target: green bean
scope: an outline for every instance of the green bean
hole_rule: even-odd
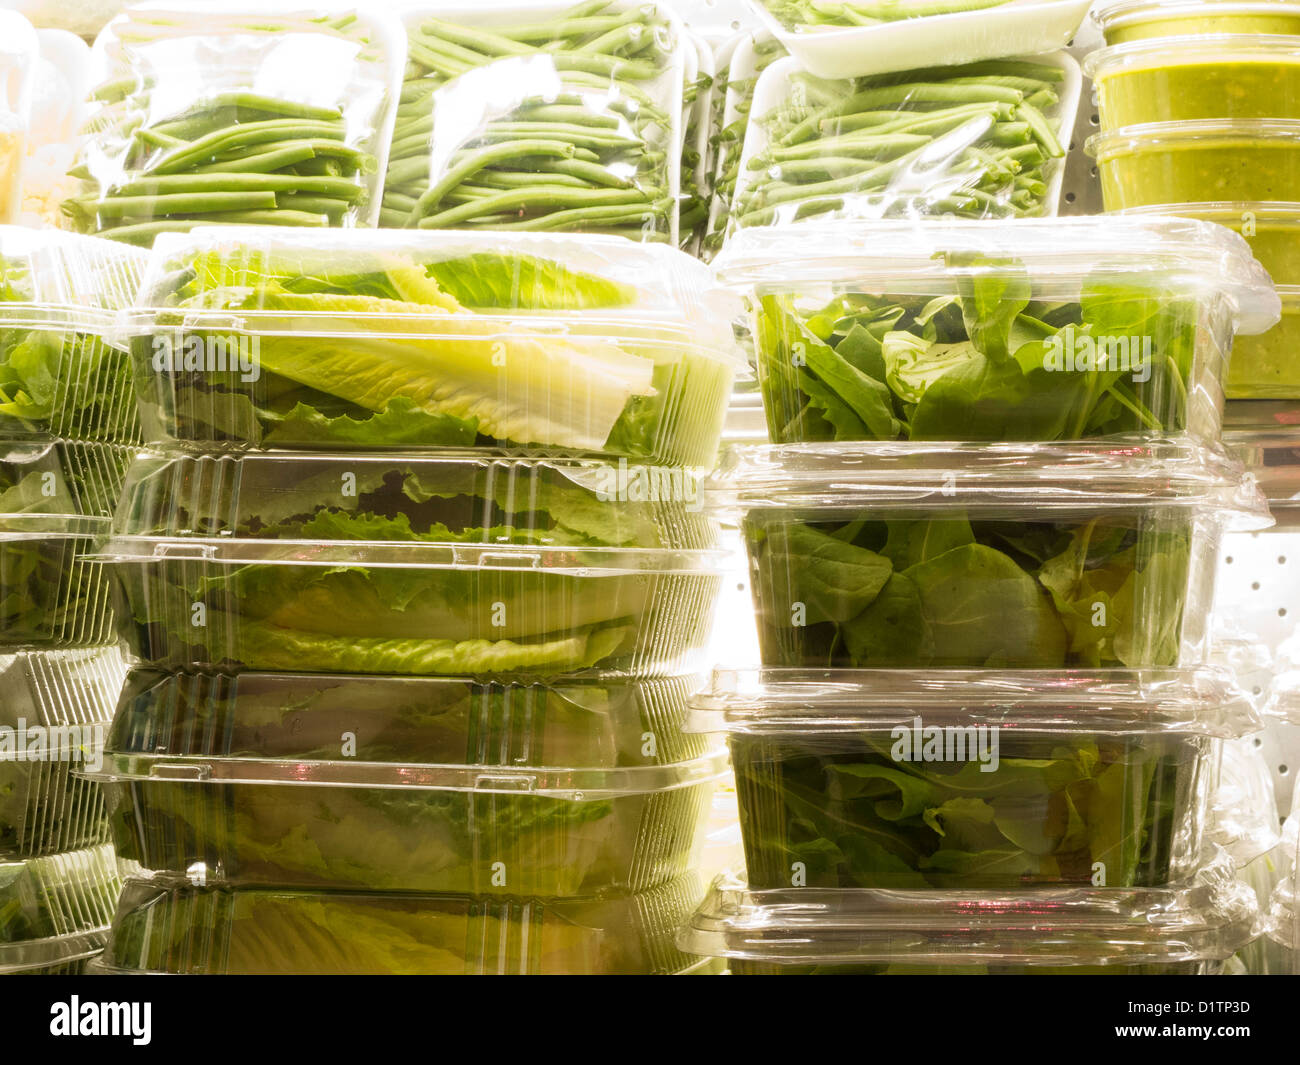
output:
[[[307,124],[292,120],[273,120],[271,121],[224,128],[165,154],[155,161],[149,169],[155,173],[177,172],[192,164],[213,158],[220,153],[232,148],[277,141],[326,137],[336,129],[328,124]],[[300,135],[291,138],[290,133]]]
[[[432,183],[419,198],[407,221],[408,226],[419,224],[421,215],[440,200],[445,193],[471,175],[493,163],[522,154],[537,156],[562,158],[573,154],[573,147],[546,141],[517,141],[484,148],[467,156],[447,169],[437,182]]]
[[[495,197],[460,206],[421,218],[418,224],[420,228],[447,228],[458,222],[480,213],[480,207],[495,212],[505,209],[522,209],[552,206],[567,207],[595,206],[633,203],[643,199],[641,193],[634,190],[556,190],[538,198],[530,189],[502,192]]]
[[[122,196],[148,196],[186,191],[201,192],[252,190],[262,191],[315,193],[352,201],[359,199],[363,191],[359,185],[342,178],[315,178],[290,175],[255,173],[228,173],[206,174],[191,174],[139,177],[112,188],[112,194]]]
[[[220,192],[177,194],[156,196],[126,196],[101,199],[86,198],[70,201],[88,214],[104,218],[119,217],[131,214],[152,215],[250,209],[275,208],[277,199],[273,192],[252,191],[248,192]]]

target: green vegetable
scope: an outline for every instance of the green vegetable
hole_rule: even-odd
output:
[[[906,19],[961,13],[1000,6],[1010,0],[764,0],[764,5],[789,29],[813,27],[859,27]]]

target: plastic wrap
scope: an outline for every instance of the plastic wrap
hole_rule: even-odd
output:
[[[97,38],[92,57],[93,110],[87,124],[88,137],[73,173],[84,182],[84,192],[63,206],[82,232],[101,232],[117,240],[147,245],[161,232],[187,230],[200,223],[257,223],[313,227],[374,224],[378,218],[383,174],[402,75],[403,35],[397,18],[361,8],[289,3],[217,13],[203,3],[137,6],[112,21]]]
[[[698,254],[707,225],[712,195],[714,128],[714,118],[719,112],[714,100],[720,93],[712,50],[704,40],[690,33],[686,34],[691,49],[688,53],[683,93],[683,117],[681,127],[680,193],[678,248],[692,254]]]
[[[684,83],[688,54],[697,57],[676,16],[668,7],[617,0],[589,0],[576,6],[566,3],[411,9],[405,13],[409,53],[385,185],[382,225],[403,227],[614,232],[649,241],[677,242]]]
[[[212,230],[158,242],[135,310],[128,317],[147,438],[246,447],[383,447],[504,448],[533,455],[593,453],[647,463],[708,466],[714,458],[738,354],[706,269],[677,250],[654,246],[631,246],[622,238],[521,234],[352,232],[285,234],[283,230]]]
[[[814,78],[792,58],[773,64],[759,79],[739,170],[732,213],[734,226],[773,225],[819,216],[855,218],[932,217],[1006,218],[1054,215],[1082,82],[1076,62],[1063,52],[1028,60],[998,60],[979,64],[837,81]]]

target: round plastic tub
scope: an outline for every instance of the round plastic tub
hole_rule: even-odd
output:
[[[1121,0],[1098,11],[1096,17],[1109,46],[1137,40],[1207,34],[1300,34],[1300,4],[1276,0],[1265,2],[1221,2],[1216,0]]]
[[[1300,54],[1293,37],[1274,35],[1246,36],[1217,35],[1134,42],[1093,52],[1084,65],[1094,83],[1102,131],[1155,122],[1213,119],[1300,119]]]
[[[1091,137],[1085,148],[1097,161],[1105,206],[1108,212],[1146,205],[1235,201],[1282,201],[1294,196],[1300,185],[1300,121],[1254,120],[1155,123],[1126,127]]]

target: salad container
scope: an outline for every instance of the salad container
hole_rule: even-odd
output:
[[[0,974],[73,972],[103,949],[121,885],[118,864],[109,845],[103,845],[40,857],[23,859],[0,858]]]
[[[1074,36],[1088,13],[1091,0],[945,0],[917,5],[886,0],[849,0],[825,4],[813,0],[751,0],[752,6],[767,27],[804,66],[818,76],[828,78],[855,77],[931,66],[940,55],[945,65],[1043,53],[1065,46]]]
[[[98,971],[110,974],[348,975],[666,975],[699,971],[701,960],[676,949],[673,934],[698,903],[703,889],[695,876],[687,876],[648,892],[606,899],[539,900],[366,892],[293,891],[230,885],[198,886],[168,879],[129,879],[118,904],[109,948],[97,964]]]
[[[591,667],[634,675],[665,675],[689,670],[707,647],[712,610],[721,583],[715,526],[699,512],[698,485],[691,471],[633,468],[576,460],[534,461],[428,454],[417,457],[256,454],[239,456],[150,456],[133,465],[111,536],[97,557],[112,564],[124,597],[121,616],[129,649],[145,664],[168,668],[417,674],[558,674]]]
[[[1224,453],[1182,444],[1104,446],[907,444],[782,445],[734,449],[707,493],[721,514],[738,516],[746,543],[762,661],[767,666],[977,669],[1141,668],[1202,662],[1209,647],[1208,617],[1219,541],[1224,528],[1266,528],[1270,520],[1255,486]]]
[[[1300,60],[1293,35],[1221,35],[1150,39],[1091,52],[1085,63],[1085,71],[1094,82],[1102,131],[1155,122],[1219,119],[1300,119]]]
[[[162,675],[143,672],[129,681],[109,738],[102,770],[119,854],[153,870],[237,883],[300,887],[542,897],[590,896],[652,888],[690,871],[699,852],[714,786],[726,772],[725,753],[707,748],[702,737],[680,735],[692,678],[647,681],[559,679],[546,685],[478,682],[470,679],[269,674]]]
[[[90,63],[92,109],[73,176],[82,180],[82,193],[64,202],[63,209],[78,229],[147,247],[159,233],[187,230],[203,223],[257,223],[303,227],[374,225],[378,219],[383,178],[404,66],[405,39],[398,19],[369,5],[305,4],[283,0],[214,12],[207,3],[165,2],[135,5],[112,20],[96,37]]]
[[[755,889],[738,877],[720,877],[679,935],[679,944],[690,953],[727,958],[733,975],[1188,975],[1220,972],[1233,953],[1254,938],[1258,909],[1252,890],[1235,879],[1231,862],[1219,851],[1180,883],[1158,888],[1044,887],[1003,894],[962,891],[897,892],[866,889]]]
[[[1300,4],[1283,0],[1244,2],[1237,0],[1120,0],[1101,6],[1095,15],[1109,46],[1154,38],[1181,38],[1194,35],[1259,34],[1300,34]]]
[[[0,689],[5,692],[0,708],[0,862],[10,857],[32,857],[104,843],[108,838],[108,823],[101,789],[83,777],[80,770],[100,768],[105,737],[126,669],[116,648],[49,652],[22,652],[0,655]]]
[[[145,257],[140,251],[93,238],[54,231],[0,225],[0,435],[48,434],[65,439],[129,444],[138,441],[140,432],[128,355],[113,346],[114,315],[136,295]]]
[[[1082,87],[1078,64],[1065,52],[1048,55],[847,80],[817,79],[791,57],[767,67],[758,83],[738,171],[732,215],[734,227],[782,225],[804,218],[832,216],[859,219],[926,217],[1006,218],[1056,215],[1067,149]]]
[[[1258,725],[1251,708],[1226,673],[1183,671],[971,671],[930,674],[884,670],[775,670],[715,673],[712,684],[695,698],[696,728],[726,731],[734,767],[749,886],[756,889],[873,889],[905,892],[1010,891],[1039,886],[1111,888],[1161,887],[1193,873],[1201,851],[1223,737]]]
[[[1085,149],[1096,159],[1106,210],[1113,211],[1143,206],[1209,202],[1282,201],[1294,198],[1300,183],[1300,119],[1264,118],[1157,122],[1118,128],[1092,136]]]
[[[689,67],[698,67],[694,44],[669,4],[614,0],[576,5],[570,0],[493,0],[485,5],[420,5],[403,11],[409,49],[384,188],[381,225],[398,227],[611,232],[638,240],[677,243],[683,130],[683,88]]]
[[[742,293],[749,304],[759,380],[774,443],[871,440],[1053,441],[1120,435],[1219,437],[1223,379],[1234,335],[1261,333],[1279,320],[1279,298],[1242,238],[1206,223],[1174,218],[1015,220],[995,228],[971,221],[801,223],[785,227],[740,231],[714,264],[722,282]]]
[[[376,232],[295,233],[281,230],[224,228],[158,241],[139,297],[123,328],[131,335],[147,440],[218,446],[270,448],[494,448],[535,455],[580,453],[679,465],[711,465],[738,356],[725,319],[729,305],[702,265],[672,248],[629,245],[623,238],[519,234]]]

